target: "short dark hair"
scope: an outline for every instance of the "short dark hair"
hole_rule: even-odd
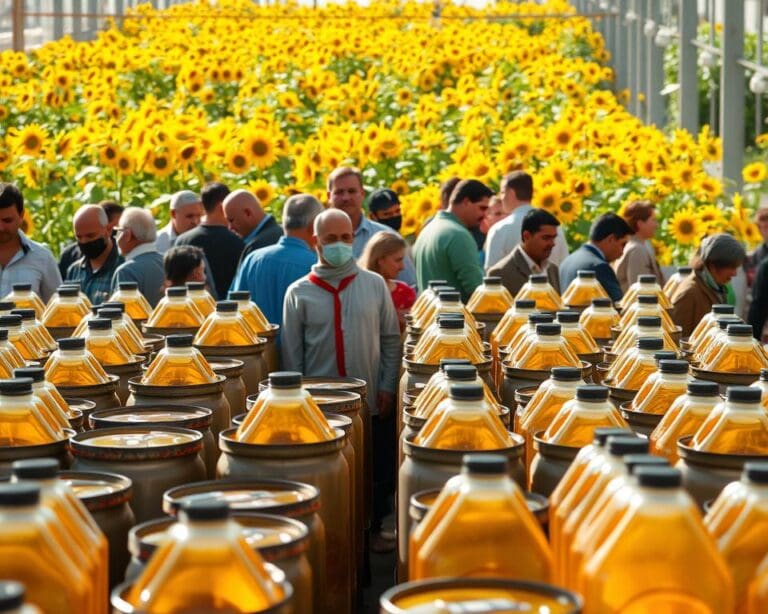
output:
[[[615,238],[620,239],[628,235],[632,235],[633,231],[627,222],[621,217],[613,213],[607,213],[596,218],[591,227],[590,232],[590,241],[601,241],[611,235],[615,236]]]
[[[466,199],[473,203],[478,202],[486,198],[489,198],[495,194],[491,189],[480,181],[475,179],[466,179],[458,182],[451,194],[449,205],[457,204]]]
[[[460,178],[454,176],[443,182],[440,187],[440,209],[447,209],[450,203],[450,198],[452,193],[456,186],[461,180]]]
[[[533,197],[533,180],[532,176],[524,171],[518,170],[510,173],[505,176],[502,184],[505,190],[513,190],[518,200],[527,201],[531,201]]]
[[[122,214],[125,208],[119,204],[115,201],[109,200],[104,200],[99,203],[99,205],[105,212],[107,216],[109,222],[112,222],[114,218],[119,218]]]
[[[24,202],[22,193],[14,184],[6,183],[0,183],[0,210],[14,205],[20,215],[23,211]]]
[[[200,265],[204,258],[204,254],[203,250],[197,247],[184,245],[185,246],[174,246],[167,251],[164,256],[163,261],[165,276],[172,286],[183,286],[191,272]]]
[[[201,201],[206,213],[210,213],[214,210],[216,206],[224,200],[230,192],[229,188],[225,185],[219,182],[209,182],[201,189]]]
[[[556,217],[546,210],[540,209],[532,209],[527,212],[523,219],[521,230],[521,234],[527,231],[534,234],[540,230],[542,226],[553,226],[558,227],[560,224]]]

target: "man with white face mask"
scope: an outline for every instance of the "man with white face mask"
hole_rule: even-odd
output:
[[[394,491],[394,476],[386,473],[395,466],[392,454],[395,448],[393,413],[400,357],[400,336],[398,318],[386,284],[381,276],[358,267],[353,255],[353,227],[349,215],[338,209],[328,209],[314,219],[314,239],[319,258],[311,273],[293,283],[288,289],[284,300],[281,345],[283,369],[300,372],[307,376],[349,376],[365,380],[368,385],[367,399],[372,421],[374,472],[374,536],[387,512],[388,493]]]

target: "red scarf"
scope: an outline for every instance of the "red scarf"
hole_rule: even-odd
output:
[[[309,274],[309,281],[317,286],[333,295],[334,305],[334,320],[335,342],[337,369],[340,376],[345,377],[346,376],[344,343],[342,327],[342,311],[341,307],[340,294],[355,278],[356,274],[351,275],[342,279],[337,289],[313,273]]]

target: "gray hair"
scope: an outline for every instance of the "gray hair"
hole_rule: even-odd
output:
[[[316,216],[323,211],[323,207],[319,200],[310,194],[296,194],[289,197],[285,202],[283,209],[283,227],[285,231],[303,229],[311,226]]]
[[[743,263],[746,257],[746,251],[743,244],[732,236],[726,233],[721,233],[706,237],[702,242],[699,249],[699,253],[702,261],[706,264],[719,268],[738,267]]]
[[[123,212],[120,219],[120,226],[127,229],[130,229],[135,238],[142,243],[150,243],[155,241],[157,233],[155,221],[152,215],[148,210],[138,207],[128,207]]]
[[[73,224],[77,222],[82,217],[91,212],[95,213],[96,216],[99,223],[102,228],[106,228],[108,226],[109,222],[108,216],[105,210],[100,205],[94,204],[86,204],[77,209],[73,217]]]

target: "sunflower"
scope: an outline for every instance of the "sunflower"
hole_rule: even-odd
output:
[[[144,170],[150,174],[158,178],[162,178],[170,176],[175,171],[174,162],[174,157],[171,151],[165,148],[161,148],[157,150],[150,150],[145,161]]]
[[[537,206],[550,211],[551,212],[557,209],[561,200],[561,191],[559,187],[548,187],[537,190],[534,194],[534,202]]]
[[[274,187],[269,182],[262,180],[257,180],[248,184],[248,190],[252,192],[258,199],[262,206],[266,206],[270,204],[275,197],[276,191]]]
[[[765,180],[768,175],[768,169],[764,163],[760,161],[756,161],[745,166],[742,171],[743,180],[747,183],[759,183]]]
[[[114,167],[116,163],[118,156],[118,150],[116,146],[111,143],[105,143],[99,150],[99,160],[102,165]]]
[[[700,239],[703,232],[702,222],[691,207],[676,211],[668,221],[667,226],[667,230],[673,239],[682,245],[691,245],[697,243]]]
[[[707,230],[715,230],[719,231],[724,227],[726,220],[719,208],[714,205],[706,205],[697,208],[696,212],[701,223],[705,226]]]
[[[48,135],[45,129],[37,124],[29,124],[20,130],[14,138],[18,155],[24,155],[35,156],[39,155],[43,148]]]
[[[557,212],[554,214],[561,223],[570,223],[576,220],[581,215],[581,202],[578,200],[567,196],[561,199],[557,207]]]
[[[135,163],[133,158],[126,152],[120,151],[117,155],[114,166],[121,176],[130,176],[135,170]]]
[[[270,167],[275,161],[277,157],[276,146],[273,136],[268,132],[261,129],[256,129],[245,137],[243,151],[246,156],[246,160],[251,162],[255,166],[260,169],[264,169]]]
[[[410,89],[406,88],[401,88],[397,90],[395,95],[395,99],[398,105],[402,107],[408,105],[413,99],[413,93]]]
[[[185,169],[189,169],[197,159],[199,155],[199,150],[195,142],[188,142],[180,147],[178,154],[179,165]]]
[[[250,167],[248,156],[244,150],[232,149],[225,154],[225,161],[226,165],[230,171],[235,174],[239,174],[246,173]]]

